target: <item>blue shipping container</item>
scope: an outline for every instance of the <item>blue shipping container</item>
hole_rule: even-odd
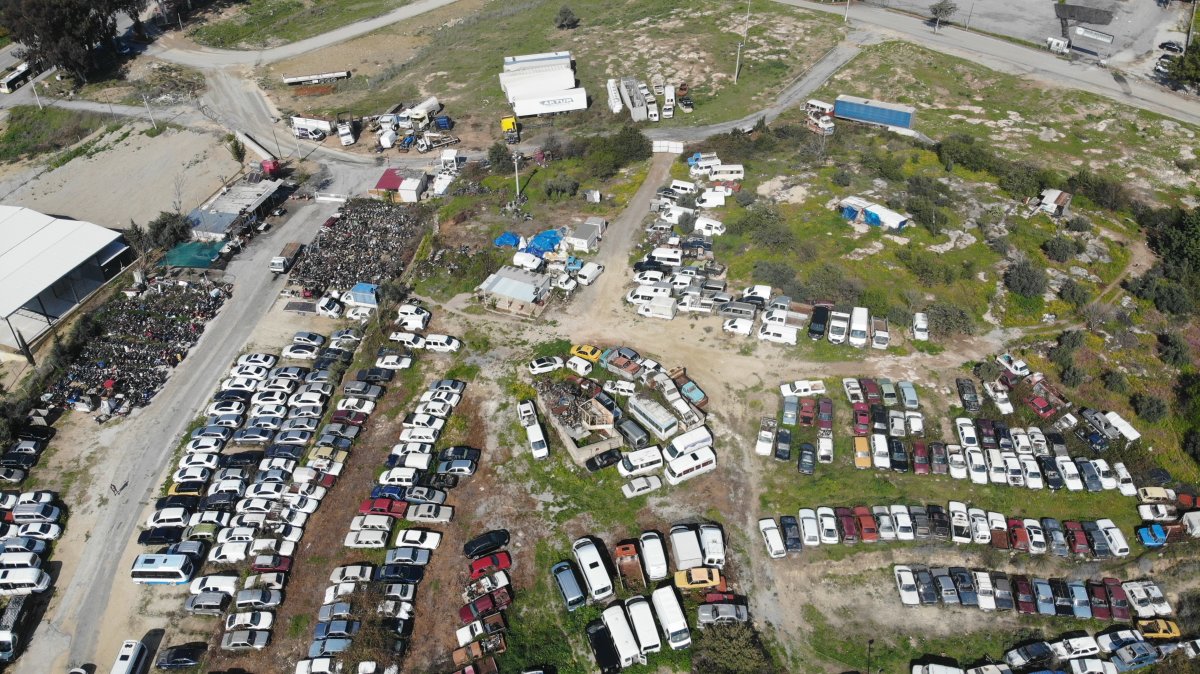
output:
[[[845,95],[835,98],[834,111],[835,117],[868,123],[906,128],[912,128],[915,112],[915,108],[908,106],[864,99]]]

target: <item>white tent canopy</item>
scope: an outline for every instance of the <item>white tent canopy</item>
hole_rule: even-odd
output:
[[[10,316],[51,286],[121,237],[120,233],[88,222],[60,219],[21,207],[0,205],[0,317]]]

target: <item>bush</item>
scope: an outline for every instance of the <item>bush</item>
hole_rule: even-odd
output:
[[[863,153],[861,162],[864,168],[872,172],[877,176],[886,180],[896,182],[904,179],[903,163],[901,159],[895,154],[881,152],[872,147],[870,150]]]
[[[843,168],[839,168],[832,177],[832,181],[836,186],[847,187],[852,183],[852,177],[850,173]]]
[[[1113,370],[1105,372],[1101,378],[1102,382],[1106,389],[1114,393],[1123,394],[1127,392],[1128,388],[1128,379],[1123,373]]]
[[[1075,215],[1068,220],[1067,227],[1070,232],[1089,232],[1092,228],[1092,224],[1085,216]]]
[[[938,337],[948,337],[960,334],[971,335],[975,333],[975,325],[971,314],[964,308],[946,301],[937,301],[925,309],[929,320],[929,330],[932,335]]]
[[[1072,364],[1062,370],[1060,376],[1063,383],[1067,386],[1073,388],[1080,386],[1086,380],[1086,374],[1079,368]]]
[[[1042,244],[1042,248],[1048,258],[1056,262],[1063,263],[1068,261],[1082,250],[1083,246],[1073,239],[1061,236],[1057,236],[1048,240]]]
[[[744,208],[749,206],[755,202],[757,197],[754,192],[747,190],[742,190],[735,193],[734,199],[738,204]]]
[[[1082,346],[1085,340],[1085,335],[1082,331],[1076,330],[1067,330],[1060,334],[1057,341],[1059,346],[1067,350],[1072,352]]]
[[[917,223],[923,226],[934,235],[940,234],[942,230],[949,222],[949,218],[942,209],[938,208],[932,200],[923,196],[910,196],[903,206],[909,212]]]
[[[1091,295],[1087,288],[1073,279],[1068,278],[1062,284],[1059,291],[1059,296],[1077,309],[1087,304],[1091,300]]]
[[[1013,265],[1006,271],[1004,279],[1006,287],[1011,291],[1019,295],[1032,298],[1041,296],[1045,291],[1048,281],[1045,270],[1028,259],[1022,259]]]
[[[579,25],[579,20],[569,7],[563,5],[560,9],[555,19],[555,27],[561,30],[574,29]]]
[[[512,154],[505,144],[498,141],[488,148],[487,157],[494,171],[503,172],[507,171],[508,167],[512,160]]]
[[[1158,357],[1166,364],[1176,367],[1183,367],[1189,364],[1191,360],[1189,345],[1182,337],[1174,333],[1166,333],[1159,336],[1158,340],[1159,344]]]
[[[1132,198],[1123,178],[1096,175],[1087,170],[1083,170],[1067,179],[1067,189],[1076,194],[1086,196],[1094,203],[1110,210],[1119,211],[1132,206]]]
[[[765,260],[756,262],[753,268],[752,277],[756,282],[763,283],[782,290],[786,294],[790,294],[792,289],[797,289],[797,277],[794,269],[787,264],[782,262]]]
[[[865,286],[861,279],[852,275],[847,269],[831,263],[827,263],[811,272],[805,282],[801,284],[802,292],[794,293],[793,297],[803,297],[812,300],[822,300],[831,302],[835,304],[857,304]]]
[[[716,625],[703,630],[697,630],[694,634],[696,642],[693,652],[693,670],[713,674],[757,674],[772,671],[771,662],[753,628],[743,622],[726,625]]]
[[[1184,437],[1182,447],[1185,452],[1200,463],[1200,427],[1195,427],[1188,430]]]
[[[1167,403],[1160,398],[1147,394],[1139,393],[1133,395],[1130,399],[1131,405],[1138,416],[1144,420],[1151,423],[1155,423],[1165,418],[1169,410]]]
[[[546,181],[544,185],[544,189],[546,196],[552,200],[556,200],[565,197],[570,197],[575,196],[580,184],[569,176],[564,175],[560,175]]]
[[[973,374],[985,382],[994,381],[1003,373],[1003,367],[993,360],[985,360],[975,364],[973,368]]]
[[[896,257],[905,267],[925,285],[939,285],[955,282],[958,278],[958,269],[950,265],[943,263],[933,254],[917,248],[906,247],[896,250]]]
[[[1182,284],[1164,279],[1160,279],[1155,286],[1153,298],[1155,308],[1164,313],[1181,315],[1191,313],[1194,307],[1192,299],[1189,292]]]

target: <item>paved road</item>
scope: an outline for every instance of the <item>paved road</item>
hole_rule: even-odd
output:
[[[101,432],[103,445],[128,457],[120,474],[96,476],[95,484],[130,482],[127,488],[98,509],[96,527],[91,531],[83,553],[75,560],[63,560],[65,565],[77,564],[69,583],[56,588],[56,607],[40,627],[26,654],[17,662],[17,674],[41,674],[66,670],[68,662],[99,662],[103,668],[115,656],[116,643],[97,644],[98,637],[110,614],[125,616],[130,608],[118,602],[109,603],[115,583],[130,583],[123,563],[127,545],[139,526],[136,515],[158,490],[164,468],[177,440],[209,396],[217,374],[224,371],[237,356],[263,314],[272,303],[284,283],[267,270],[267,263],[285,240],[311,241],[322,222],[337,208],[335,204],[308,202],[285,224],[254,243],[232,263],[227,271],[236,277],[235,292],[151,405],[138,411],[110,432]]]

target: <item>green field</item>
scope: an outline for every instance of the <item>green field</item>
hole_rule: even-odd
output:
[[[0,162],[10,162],[62,151],[78,143],[100,129],[107,127],[115,131],[120,125],[112,125],[112,118],[103,114],[50,107],[39,109],[33,106],[16,106],[10,109],[3,133],[0,137]]]
[[[300,40],[318,35],[351,23],[381,15],[398,7],[408,4],[408,0],[249,0],[241,5],[241,10],[230,17],[206,24],[190,32],[190,36],[202,45],[227,48],[242,47],[262,47]]]

